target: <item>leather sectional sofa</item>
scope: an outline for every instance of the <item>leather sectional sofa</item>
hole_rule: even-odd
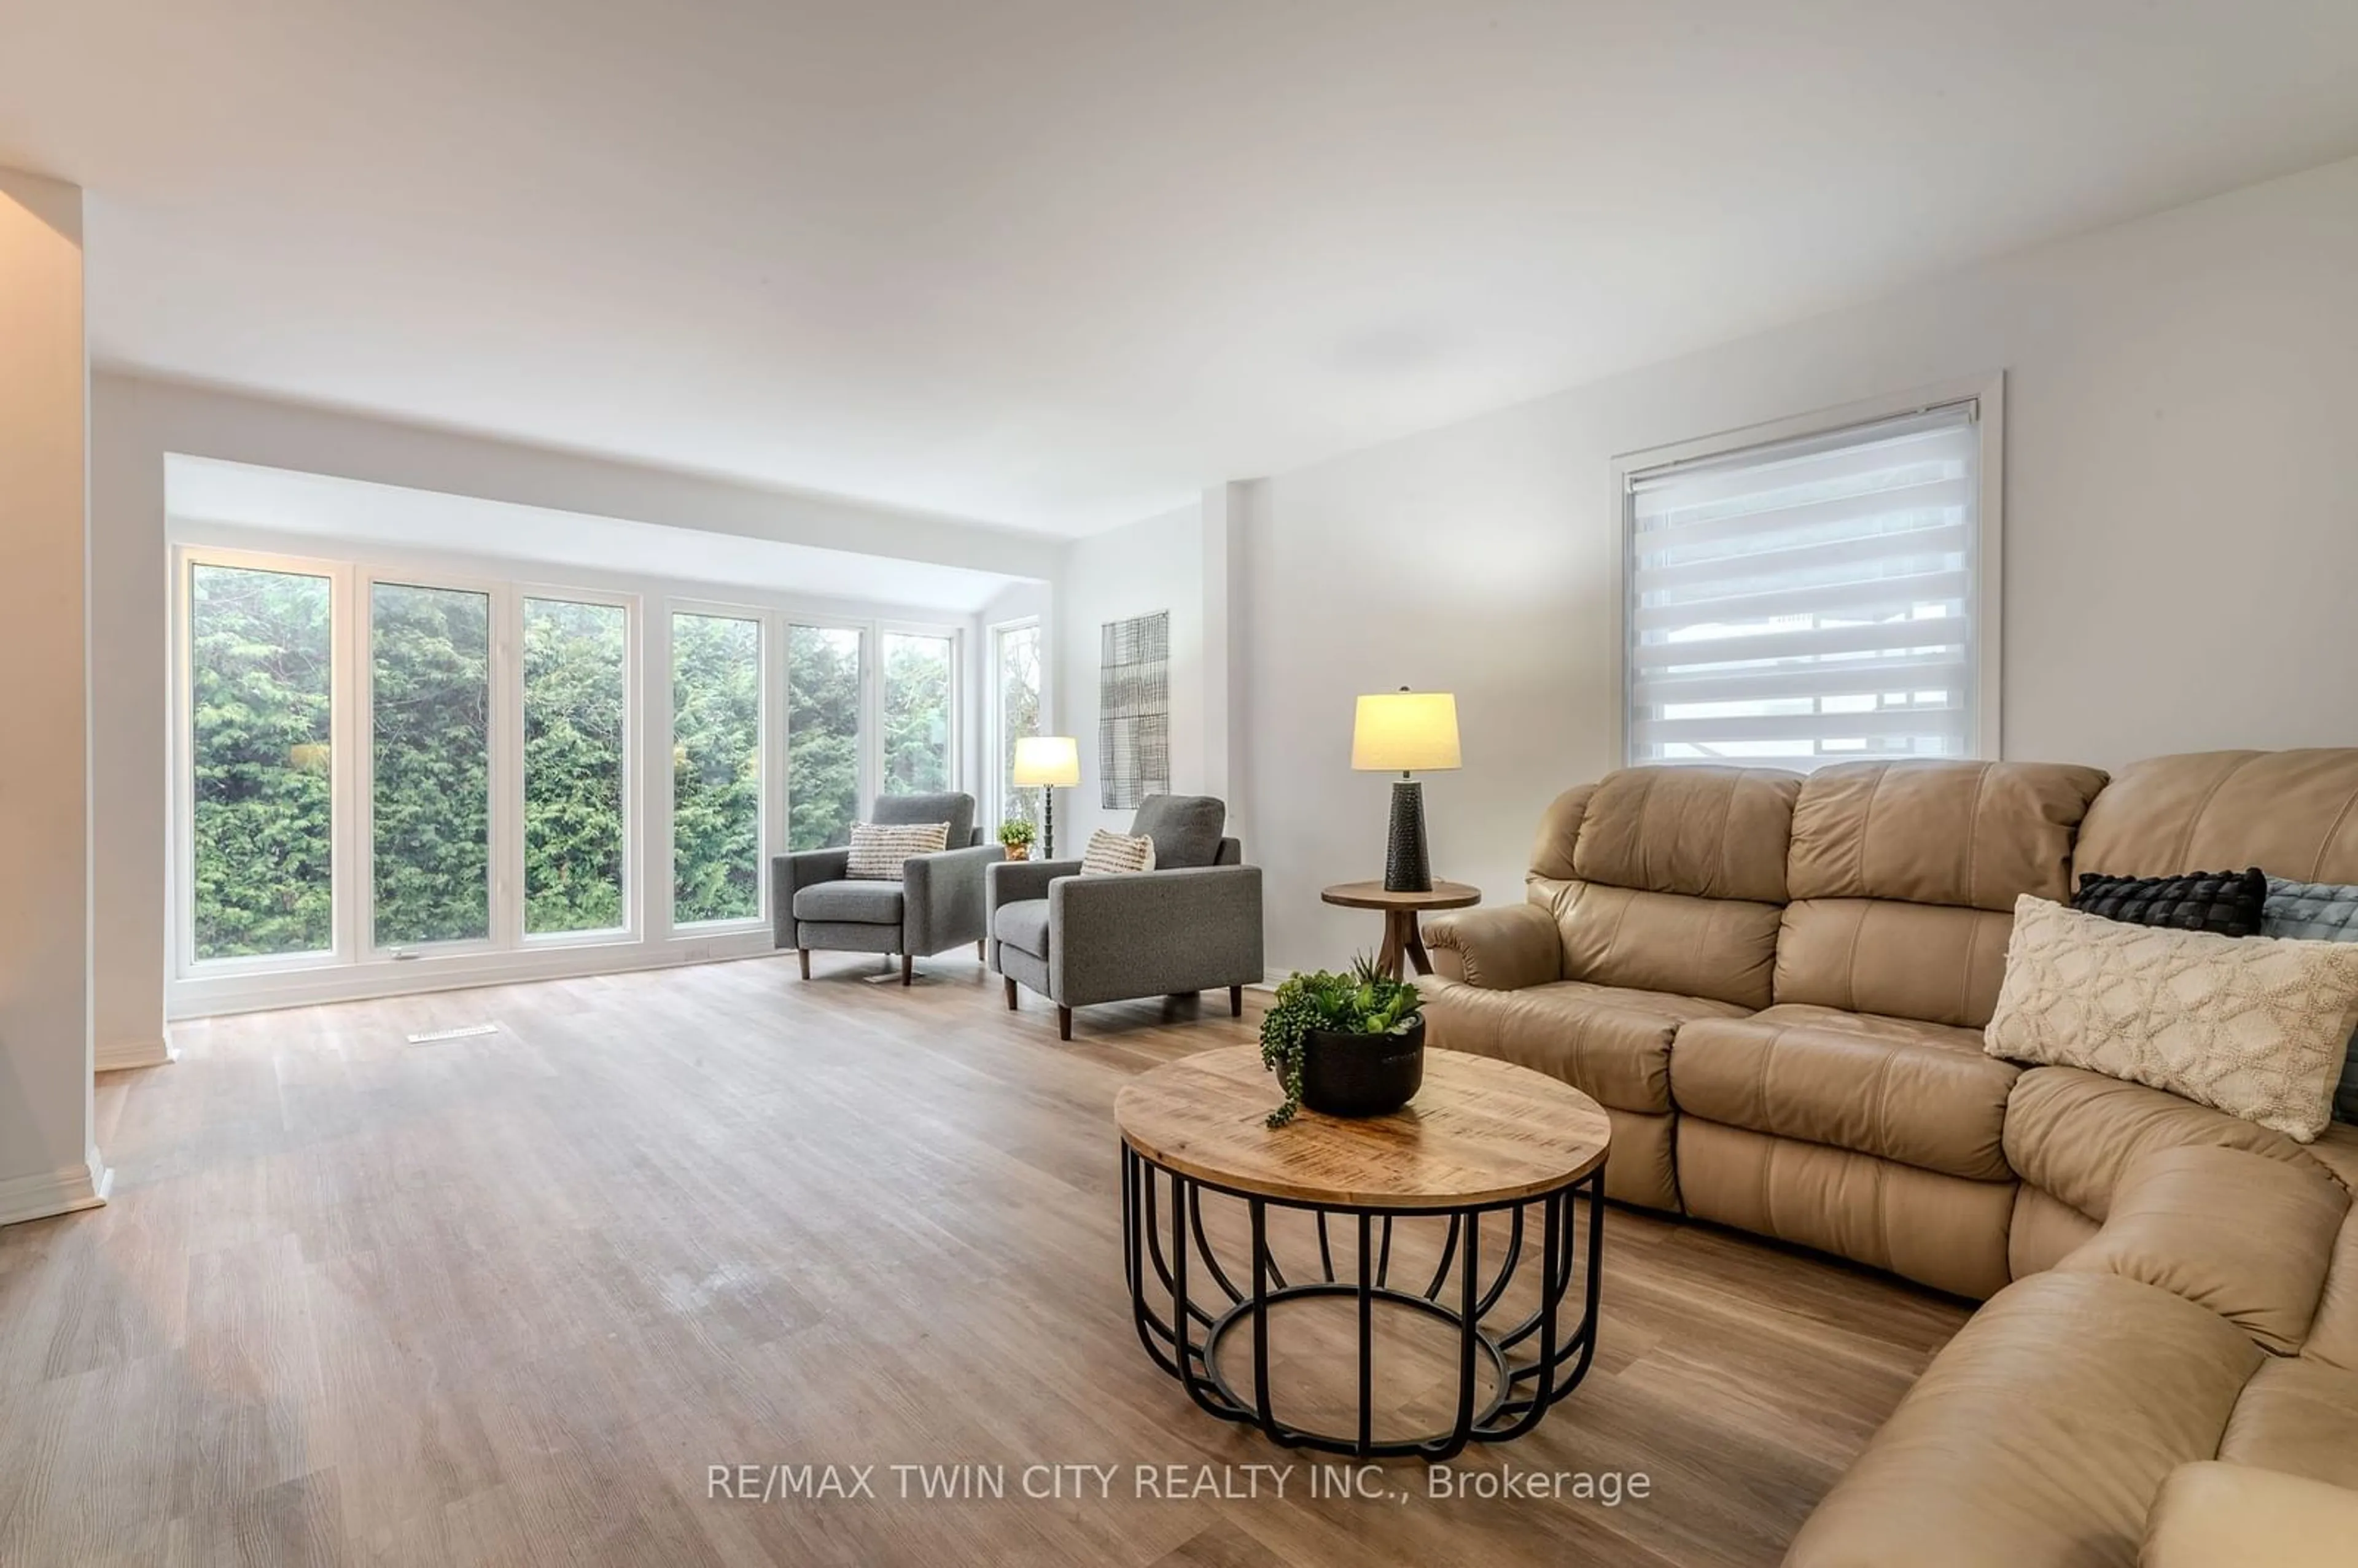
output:
[[[2339,1122],[2311,1145],[2166,1093],[2063,1066],[2018,1067],[1983,1053],[2019,892],[2065,901],[2079,872],[2149,875],[2252,866],[2300,881],[2358,883],[2358,750],[2201,753],[2136,763],[2113,779],[2092,768],[2026,762],[1844,763],[1809,775],[1732,768],[1632,769],[1565,793],[1541,820],[1524,903],[1430,922],[1429,1040],[1552,1071],[1600,1100],[1615,1125],[1608,1195],[1830,1251],[1986,1303],[1936,1361],[1791,1546],[1796,1565],[2004,1564],[2005,1568],[2219,1562],[2201,1543],[2273,1521],[2279,1563],[2309,1540],[2331,1543],[2320,1562],[2357,1561],[2358,1455],[2358,1129]]]

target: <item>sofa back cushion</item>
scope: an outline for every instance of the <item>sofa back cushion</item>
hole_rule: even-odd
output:
[[[1552,910],[1562,935],[1567,979],[1698,997],[1753,1009],[1768,1006],[1791,809],[1801,780],[1779,770],[1707,767],[1627,769],[1561,795],[1542,819],[1529,881],[1531,900]]]
[[[2067,900],[2074,836],[2105,778],[2098,770],[2062,763],[1929,761],[1835,764],[1807,775],[1794,807],[1786,879],[1789,900],[1778,941],[1773,999],[1974,1029],[1987,1023],[2003,976],[2014,899],[2024,892]]]
[[[2220,752],[2158,757],[2128,765],[2113,779],[2090,809],[2077,844],[2073,870],[2077,872],[2149,877],[2255,865],[2269,875],[2307,882],[2358,883],[2358,747],[2275,752]]]

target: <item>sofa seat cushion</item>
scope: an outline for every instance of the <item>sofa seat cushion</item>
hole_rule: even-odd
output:
[[[903,917],[903,890],[901,881],[880,880],[848,880],[818,883],[797,890],[793,899],[793,913],[796,920],[817,923],[900,925]]]
[[[1745,1009],[1708,999],[1561,980],[1506,992],[1446,982],[1430,987],[1425,1000],[1429,1044],[1516,1063],[1553,1075],[1611,1108],[1660,1114],[1671,1111],[1670,1059],[1673,1035],[1694,1020],[1741,1017]]]
[[[2358,1492],[2297,1476],[2235,1464],[2202,1462],[2182,1465],[2169,1477],[2149,1516],[2138,1568],[2347,1568],[2350,1541],[2358,1535]]]
[[[1698,1021],[1681,1030],[1671,1056],[1672,1097],[1680,1109],[1723,1124],[1855,1152],[1947,1174],[1982,1181],[2011,1180],[2003,1148],[2004,1110],[2018,1070],[1985,1054],[1979,1031],[1845,1012],[1816,1006],[1785,1003],[1747,1018]]]
[[[2303,1476],[2344,1487],[2358,1487],[2358,1373],[2304,1357],[2285,1357],[2267,1361],[2246,1386],[2235,1407],[2221,1444],[2220,1459]]]
[[[992,934],[999,941],[1042,958],[1048,954],[1049,902],[1043,898],[1011,902],[1002,905],[997,911],[992,921]]]
[[[2296,1164],[2315,1163],[2309,1152],[2284,1134],[2163,1091],[2065,1065],[2029,1067],[2017,1079],[2009,1098],[2005,1124],[2005,1153],[2020,1176],[2094,1220],[2106,1218],[2115,1190],[2129,1166],[2142,1155],[2166,1149],[2200,1146],[2236,1149]]]
[[[2212,1458],[2239,1394],[2265,1357],[2245,1334],[2212,1313],[2169,1293],[2115,1275],[2045,1273],[2010,1285],[1984,1306],[1939,1355],[1858,1460],[1804,1524],[1784,1561],[1788,1568],[2093,1568],[2135,1564],[2147,1516],[2167,1476],[2182,1463]]]
[[[2197,1146],[2160,1151],[2143,1156],[2125,1173],[2112,1198],[2110,1215],[2098,1235],[2057,1265],[2065,1271],[2105,1271],[2138,1280],[2207,1307],[2244,1328],[2263,1348],[2282,1356],[2296,1353],[2309,1336],[2336,1241],[2351,1206],[2349,1194],[2319,1164],[2297,1165],[2237,1151]]]

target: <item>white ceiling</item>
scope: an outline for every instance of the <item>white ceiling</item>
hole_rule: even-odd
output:
[[[2358,6],[2348,0],[0,0],[0,158],[88,189],[92,341],[103,362],[475,431],[1033,528],[1080,533],[1167,509],[1217,481],[1264,474],[1819,310],[1966,260],[2358,152]]]
[[[579,574],[601,572],[712,586],[719,597],[733,589],[763,589],[806,597],[971,614],[1002,590],[1030,579],[959,568],[696,529],[656,524],[176,454],[166,458],[166,507],[183,538],[191,524],[292,535],[321,538],[348,545],[365,560],[372,546],[403,558],[446,553],[552,566],[552,580],[585,586]]]

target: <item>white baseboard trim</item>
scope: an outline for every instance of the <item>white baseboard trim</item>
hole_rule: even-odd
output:
[[[114,1173],[97,1162],[94,1156],[88,1163],[0,1181],[0,1227],[101,1206],[107,1201]]]
[[[168,1036],[157,1038],[97,1045],[94,1054],[94,1071],[101,1072],[128,1070],[167,1065],[178,1061],[178,1052]]]

